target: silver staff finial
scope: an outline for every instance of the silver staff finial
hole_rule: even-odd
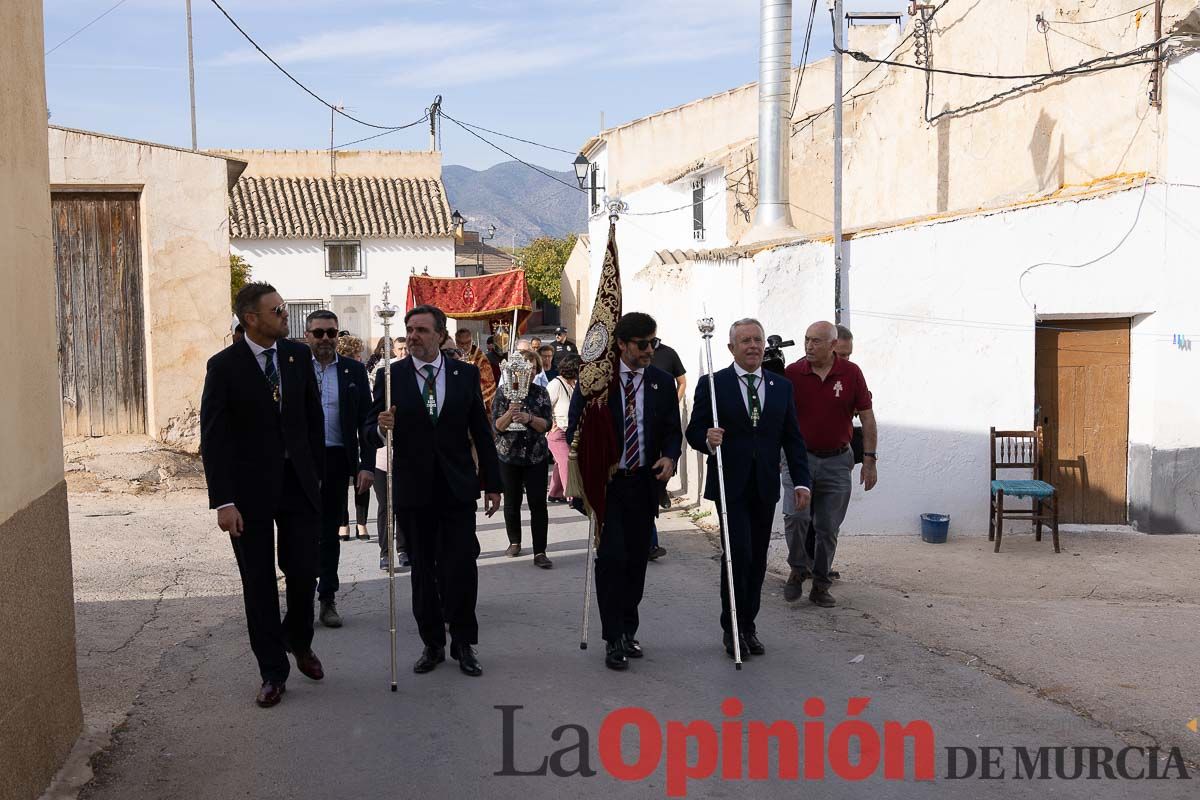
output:
[[[386,324],[397,314],[398,308],[389,302],[390,290],[390,284],[385,283],[382,292],[381,302],[375,306],[375,314],[383,320]]]
[[[711,338],[715,329],[715,323],[713,317],[705,317],[697,320],[698,329],[704,338]]]

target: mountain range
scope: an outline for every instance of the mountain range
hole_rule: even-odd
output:
[[[539,236],[563,237],[571,233],[584,233],[587,227],[585,195],[574,188],[576,180],[573,172],[544,170],[568,185],[558,183],[517,161],[509,161],[478,171],[463,166],[449,165],[443,167],[442,176],[451,208],[460,212],[467,219],[465,228],[486,233],[489,225],[494,224],[497,232],[492,246],[507,248],[512,245],[514,234],[517,247],[523,246]]]

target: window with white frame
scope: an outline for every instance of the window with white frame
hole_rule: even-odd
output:
[[[360,241],[328,241],[324,243],[326,264],[326,277],[362,277],[362,269],[360,249]]]
[[[704,204],[705,198],[705,180],[702,175],[693,179],[692,186],[693,238],[698,241],[703,241],[705,237]]]

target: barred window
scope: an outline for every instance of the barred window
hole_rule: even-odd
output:
[[[362,272],[360,254],[360,243],[356,241],[328,241],[324,243],[326,259],[326,277],[362,277]]]

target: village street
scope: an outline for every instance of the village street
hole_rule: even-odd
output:
[[[980,536],[942,551],[913,537],[846,536],[839,607],[826,612],[804,601],[790,607],[782,601],[780,577],[768,576],[759,630],[768,652],[736,672],[720,646],[713,539],[678,511],[661,519],[668,556],[650,565],[640,638],[648,654],[625,674],[606,671],[595,613],[587,652],[578,649],[586,522],[569,509],[552,509],[549,552],[555,569],[536,570],[527,556],[506,559],[502,521],[479,517],[482,679],[467,678],[450,659],[430,675],[414,676],[410,665],[419,653],[406,576],[398,579],[399,692],[388,692],[387,578],[378,570],[375,541],[343,544],[343,629],[318,629],[314,648],[326,664],[327,678],[317,684],[293,672],[283,704],[266,712],[251,703],[258,680],[247,637],[233,558],[200,490],[141,493],[80,491],[71,496],[80,676],[89,728],[119,725],[94,761],[95,779],[82,790],[88,798],[373,797],[470,796],[513,797],[665,797],[667,753],[645,780],[622,783],[610,776],[599,754],[604,716],[621,707],[642,706],[665,728],[667,720],[722,722],[721,701],[733,696],[745,703],[741,720],[804,722],[804,699],[823,698],[828,732],[844,719],[848,697],[870,697],[863,719],[882,732],[884,720],[928,720],[936,735],[937,783],[913,785],[911,755],[904,782],[882,780],[882,765],[867,782],[874,797],[981,796],[1061,797],[1194,797],[1193,780],[1014,780],[1014,748],[1161,746],[1186,745],[1184,723],[1196,708],[1147,708],[1147,720],[1129,722],[1118,715],[1131,711],[1120,698],[1075,700],[1073,656],[1089,661],[1098,691],[1129,669],[1121,657],[1105,664],[1103,652],[1078,651],[1070,638],[1107,620],[1120,627],[1129,613],[1141,617],[1179,672],[1156,677],[1161,685],[1186,687],[1196,655],[1194,640],[1167,627],[1195,612],[1195,600],[1164,597],[1175,571],[1163,569],[1160,597],[1149,603],[1097,601],[1048,612],[1049,631],[1027,618],[1021,646],[1006,648],[1003,633],[972,618],[968,603],[993,591],[984,579],[969,593],[950,578],[944,595],[929,592],[921,577],[934,564],[959,566],[988,557],[1027,564],[1050,556],[1029,537],[1013,537],[1010,556],[993,556]],[[865,786],[828,773],[820,789],[779,780],[773,747],[769,782],[692,780],[689,797],[794,796],[800,790],[833,797],[861,797]],[[577,743],[576,732],[552,740],[555,728],[573,723],[587,730],[590,777],[506,777],[503,706],[513,706],[512,771],[534,771],[547,755]],[[947,748],[1004,747],[1005,780],[947,779]],[[1054,563],[1104,572],[1102,547],[1075,540]],[[1137,537],[1162,556],[1194,560],[1196,537]],[[1025,681],[1030,659],[1065,676],[1058,687]],[[921,630],[960,644],[931,651]],[[623,738],[627,763],[638,757],[632,727]],[[78,751],[66,770],[84,776]],[[567,771],[578,765],[575,751],[562,761]],[[1015,613],[996,600],[998,619]],[[61,783],[51,797],[74,796]],[[1183,753],[1191,771],[1197,747]],[[878,582],[852,582],[879,571]],[[1064,612],[1075,625],[1055,623]],[[1132,756],[1135,773],[1145,760]]]

